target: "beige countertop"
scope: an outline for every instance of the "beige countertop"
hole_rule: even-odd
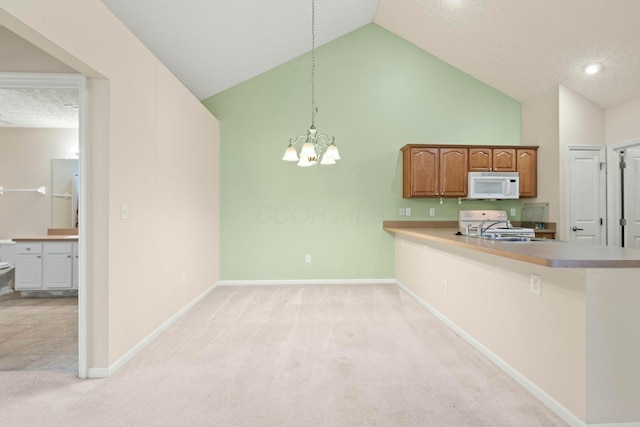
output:
[[[11,238],[15,242],[38,242],[45,241],[43,242],[60,241],[68,241],[73,242],[78,240],[78,235],[47,235],[45,236],[28,237],[20,238]]]
[[[458,228],[448,223],[438,223],[434,222],[433,226],[426,226],[425,221],[418,224],[395,222],[383,222],[383,229],[399,236],[408,236],[427,241],[439,242],[534,264],[555,268],[640,268],[640,249],[625,248],[577,244],[553,240],[548,240],[525,242],[507,242],[495,241],[460,235],[456,235]]]

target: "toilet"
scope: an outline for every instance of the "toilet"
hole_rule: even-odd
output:
[[[0,240],[0,296],[10,294],[14,292],[15,280],[15,261],[16,257],[15,250],[15,243],[10,240]]]

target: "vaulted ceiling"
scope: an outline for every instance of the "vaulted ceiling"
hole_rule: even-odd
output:
[[[640,0],[315,0],[316,46],[322,45],[372,22],[403,38],[446,62],[519,101],[524,102],[558,85],[563,85],[603,108],[609,108],[640,97]],[[311,0],[101,0],[183,83],[199,99],[207,98],[309,51],[311,46]],[[0,28],[0,51],[4,61],[12,50],[35,48],[5,29]],[[594,61],[603,63],[603,71],[595,76],[583,73],[584,65]],[[45,103],[60,96],[50,93],[39,93],[24,102]],[[0,101],[18,106],[18,94],[0,93]],[[0,120],[18,125],[27,119],[9,115],[6,108]],[[62,94],[65,98],[57,108],[68,117],[74,113],[63,105],[73,103]],[[43,106],[39,110],[55,116],[51,108]],[[37,107],[25,105],[22,111]]]
[[[517,100],[523,102],[560,83],[605,109],[640,97],[640,0],[317,0],[315,5],[316,23],[316,45],[321,45],[369,23],[373,22]],[[310,48],[311,0],[181,0],[101,0],[200,100],[206,98],[307,52]],[[598,75],[586,75],[583,71],[584,65],[594,61],[602,63],[605,69]]]

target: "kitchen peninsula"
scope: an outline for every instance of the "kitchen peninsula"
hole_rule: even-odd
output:
[[[611,423],[630,423],[640,421],[640,363],[640,336],[637,331],[640,322],[640,250],[597,246],[587,246],[555,241],[503,242],[456,235],[457,223],[421,222],[383,222],[383,228],[395,236],[395,275],[400,286],[572,425]]]

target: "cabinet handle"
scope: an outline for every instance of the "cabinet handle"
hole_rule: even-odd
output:
[[[39,254],[37,257],[38,259],[42,257],[40,256]]]
[[[66,256],[69,258],[71,258],[71,255]]]
[[[30,251],[31,249],[32,248],[28,247],[24,249],[26,249],[26,251]]]

